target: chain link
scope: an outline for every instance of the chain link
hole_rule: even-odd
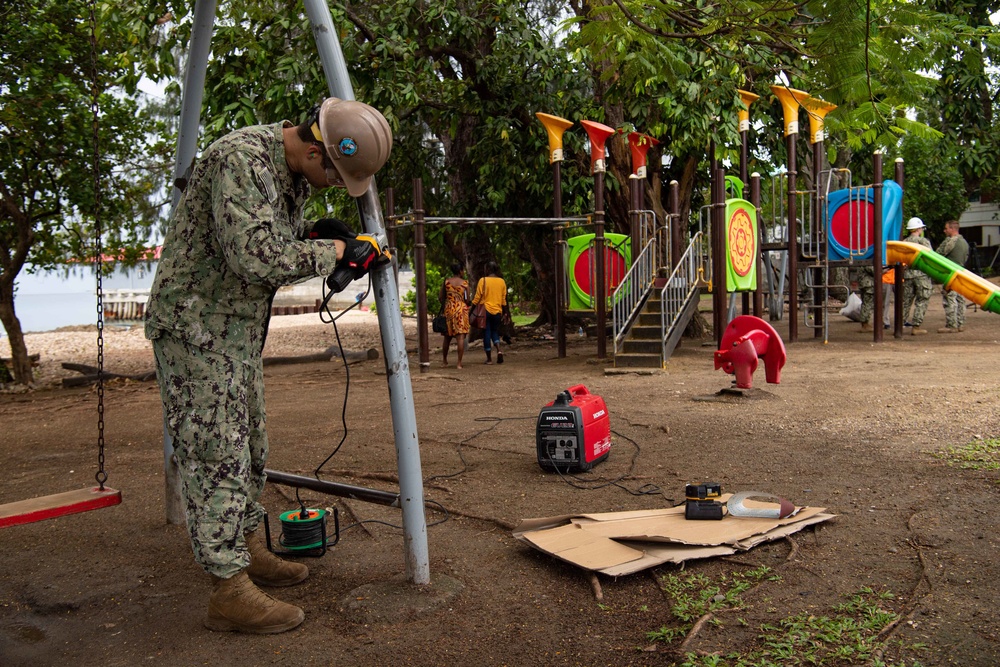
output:
[[[97,308],[97,366],[98,426],[98,471],[95,476],[102,492],[108,476],[105,470],[104,407],[104,349],[103,330],[104,322],[102,276],[103,270],[103,260],[101,210],[102,205],[100,167],[99,134],[99,87],[96,8],[96,0],[91,0],[90,8],[91,84],[91,96],[93,159],[92,169],[94,194],[95,259]]]

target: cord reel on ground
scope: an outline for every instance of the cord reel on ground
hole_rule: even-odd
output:
[[[268,514],[264,514],[265,541],[267,549],[277,555],[299,557],[320,557],[326,554],[327,548],[337,545],[340,536],[339,515],[337,509],[306,508],[303,504],[298,510],[292,510],[282,513],[279,518],[281,529],[277,542],[284,550],[276,550],[272,543]],[[332,513],[333,519],[333,540],[329,541],[327,531],[327,520]]]

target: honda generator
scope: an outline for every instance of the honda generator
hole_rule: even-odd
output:
[[[611,438],[609,418],[605,402],[601,397],[591,394],[585,386],[577,385],[559,393],[555,400],[544,407],[539,414],[536,431],[536,439],[538,463],[543,470],[565,472],[587,471],[610,454]]]

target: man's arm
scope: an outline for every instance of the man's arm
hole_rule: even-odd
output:
[[[299,240],[292,237],[291,223],[281,206],[285,204],[283,194],[261,187],[255,174],[268,173],[266,165],[242,152],[233,152],[223,161],[213,182],[213,200],[215,232],[230,269],[246,281],[278,286],[295,282],[300,279],[331,274],[344,250],[333,240]]]

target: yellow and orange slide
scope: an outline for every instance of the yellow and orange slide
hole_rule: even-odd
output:
[[[944,285],[947,289],[955,291],[979,305],[983,309],[1000,315],[1000,287],[993,283],[965,269],[956,263],[921,245],[903,241],[886,241],[886,264],[901,263],[928,274],[932,279]]]

